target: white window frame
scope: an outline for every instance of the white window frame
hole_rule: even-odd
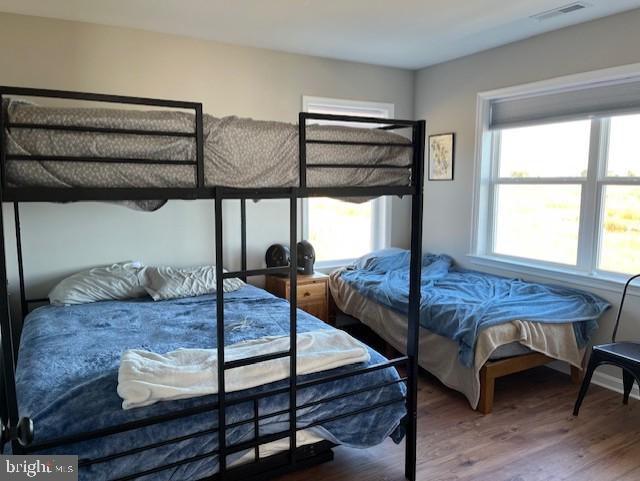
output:
[[[519,86],[479,93],[477,98],[475,162],[473,201],[473,213],[469,259],[471,263],[491,268],[497,268],[519,274],[523,273],[557,281],[561,280],[580,287],[594,287],[617,292],[629,275],[604,271],[598,268],[599,260],[597,256],[600,248],[603,210],[601,206],[605,185],[640,185],[639,178],[607,177],[605,172],[609,125],[608,118],[592,118],[591,123],[590,153],[587,178],[518,178],[498,179],[497,175],[499,132],[492,132],[489,128],[492,102],[522,96],[542,95],[553,92],[566,91],[595,84],[602,85],[613,84],[625,80],[640,80],[640,64],[625,66],[572,75]],[[582,190],[577,265],[571,266],[495,253],[492,248],[495,223],[495,184],[545,184],[562,183],[581,184]],[[635,295],[640,294],[640,289],[635,289]]]
[[[334,110],[338,111],[343,110],[350,113],[361,111],[363,116],[386,118],[395,118],[395,107],[393,103],[366,101],[361,101],[323,97],[309,96],[302,96],[302,111],[307,112],[312,111],[316,108]],[[390,246],[391,197],[385,196],[374,199],[372,204],[372,241],[374,250],[385,248]],[[303,198],[300,205],[302,238],[308,238],[309,230],[309,207],[307,198]],[[316,268],[323,269],[330,269],[346,265],[356,259],[350,258],[334,259],[316,262]]]

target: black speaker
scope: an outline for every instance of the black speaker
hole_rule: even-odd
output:
[[[267,250],[265,254],[265,259],[267,267],[286,267],[290,265],[291,261],[290,251],[288,247],[284,245],[280,244],[275,244],[270,246]]]
[[[303,240],[297,244],[297,261],[298,271],[306,275],[310,275],[314,273],[315,251],[312,245],[307,240]]]

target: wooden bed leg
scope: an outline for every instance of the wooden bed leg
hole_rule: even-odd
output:
[[[490,414],[493,409],[495,384],[495,379],[529,369],[534,367],[541,366],[555,360],[541,353],[533,352],[531,353],[493,361],[489,361],[480,369],[480,398],[477,410],[483,414]],[[581,370],[572,367],[571,372],[573,380],[575,377],[579,381]]]
[[[571,376],[571,380],[572,384],[579,385],[581,384],[582,380],[582,369],[576,367],[572,365],[570,365]]]
[[[483,414],[491,414],[493,407],[495,384],[495,379],[488,370],[486,365],[481,368],[480,375],[480,398],[477,410]]]

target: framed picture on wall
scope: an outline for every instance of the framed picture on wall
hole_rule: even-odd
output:
[[[429,136],[429,161],[428,180],[453,180],[454,177],[455,133],[445,133]]]

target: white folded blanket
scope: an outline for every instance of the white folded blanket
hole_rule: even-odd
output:
[[[160,401],[175,400],[218,393],[217,366],[217,349],[179,349],[165,354],[159,354],[142,350],[127,350],[122,354],[118,377],[118,393],[123,400],[123,410],[150,405]],[[301,375],[324,371],[351,364],[369,361],[370,356],[365,346],[342,330],[323,330],[297,334],[297,373]],[[227,370],[225,376],[225,392],[238,391],[289,378],[289,356]],[[247,341],[225,347],[225,362],[266,354],[289,350],[289,336],[276,336]]]

